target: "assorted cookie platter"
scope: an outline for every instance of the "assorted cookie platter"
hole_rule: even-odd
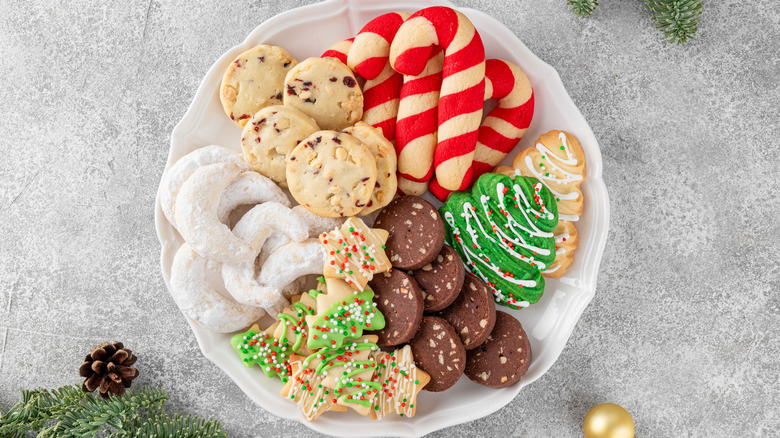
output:
[[[285,418],[298,418],[316,430],[339,435],[370,434],[417,435],[488,414],[510,401],[522,386],[539,377],[554,362],[595,287],[595,277],[606,234],[608,209],[596,141],[552,71],[484,13],[440,7],[352,5],[342,0],[289,11],[260,26],[242,46],[225,55],[208,74],[187,114],[173,133],[171,156],[158,193],[157,228],[163,247],[163,270],[175,301],[190,322],[203,351],[261,406]],[[316,38],[273,29],[294,16],[298,28],[334,27]],[[342,6],[337,18],[321,16],[328,3]],[[361,424],[370,429],[343,429]],[[366,18],[353,27],[355,17]]]

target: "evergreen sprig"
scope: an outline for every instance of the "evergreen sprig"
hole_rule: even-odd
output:
[[[664,36],[670,43],[683,44],[696,33],[703,9],[703,0],[645,0],[645,4],[651,12],[651,16],[656,22],[656,27],[663,32]]]
[[[599,4],[599,0],[568,0],[567,4],[572,12],[580,17],[586,17],[591,15],[595,10]]]
[[[177,414],[170,416],[163,408],[168,399],[167,393],[160,389],[145,389],[129,392],[119,397],[113,396],[105,400],[84,392],[76,385],[52,390],[45,389],[29,390],[22,390],[20,401],[6,412],[0,415],[0,437],[24,437],[29,431],[37,431],[39,438],[55,437],[60,438],[95,436],[102,431],[112,431],[111,437],[120,438],[143,438],[148,437],[171,438],[211,438],[226,437],[221,422]]]

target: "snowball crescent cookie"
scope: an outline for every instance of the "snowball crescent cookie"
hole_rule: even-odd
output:
[[[284,78],[288,72],[297,62],[286,50],[280,47],[267,45],[259,45],[239,55],[228,67],[223,77],[219,94],[225,112],[234,122],[243,127],[256,112],[267,106],[281,104],[283,99]]]
[[[385,138],[380,130],[364,122],[358,122],[355,126],[345,129],[344,132],[348,133],[367,145],[374,155],[377,165],[378,173],[375,188],[368,204],[359,214],[366,215],[372,212],[380,209],[387,205],[393,198],[396,192],[398,184],[396,174],[397,160],[394,148],[391,142]]]
[[[368,147],[351,135],[330,131],[321,131],[313,134],[303,141],[289,154],[286,170],[287,182],[291,193],[298,202],[310,211],[321,216],[329,217],[350,216],[358,214],[369,202],[374,189],[377,177],[377,167],[375,158]]]
[[[363,117],[363,94],[352,71],[340,61],[334,58],[308,58],[289,71],[285,79],[284,104],[299,109],[314,119],[320,128],[330,130],[340,130],[353,125]]]
[[[290,152],[305,138],[319,130],[319,128],[312,118],[295,108],[279,105],[274,105],[262,109],[254,115],[244,128],[241,141],[244,157],[254,170],[278,183],[281,187],[286,187],[286,159]]]

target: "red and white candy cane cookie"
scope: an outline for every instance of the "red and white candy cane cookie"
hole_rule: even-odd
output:
[[[428,189],[428,182],[418,182],[407,179],[399,175],[397,179],[397,189],[400,194],[405,195],[418,196],[422,196]]]
[[[486,60],[486,85],[485,100],[492,99],[497,99],[498,106],[489,112],[479,128],[478,142],[475,151],[472,181],[476,180],[481,175],[492,170],[516,145],[526,132],[533,117],[534,111],[534,94],[529,80],[525,73],[516,65],[508,61],[497,59]]]
[[[368,80],[376,78],[384,69],[388,61],[391,43],[400,27],[410,14],[402,12],[394,12],[381,15],[368,22],[358,33],[354,39],[352,46],[347,53],[347,65],[358,74]]]
[[[479,135],[474,157],[471,182],[475,181],[483,174],[492,170],[516,145],[525,133],[533,117],[534,109],[534,94],[529,80],[524,72],[516,65],[508,61],[496,59],[486,60],[486,77],[485,100],[497,99],[498,106],[489,112],[479,128]],[[430,191],[443,202],[451,192],[442,187],[435,178],[430,185]]]
[[[362,87],[364,99],[363,114],[362,120],[374,127],[382,130],[383,135],[390,141],[395,141],[396,121],[399,99],[403,78],[400,74],[395,72],[385,61],[385,65],[378,75],[372,79],[368,79]],[[332,57],[340,60],[346,64],[349,55],[354,49],[355,37],[335,44],[323,53],[322,57]]]
[[[320,56],[323,58],[332,57],[338,59],[346,65],[347,63],[347,56],[354,40],[354,38],[350,38],[339,42],[333,45]]]
[[[391,45],[390,62],[395,71],[408,75],[418,75],[424,70],[433,45],[440,45],[445,51],[442,83],[438,111],[438,144],[434,154],[435,171],[440,185],[450,191],[465,188],[470,181],[473,158],[477,140],[477,132],[481,121],[485,82],[485,56],[483,43],[477,31],[465,15],[448,7],[429,7],[414,13],[399,29]]]
[[[435,46],[430,55],[423,72],[416,76],[404,76],[404,83],[401,91],[396,129],[396,151],[398,155],[398,168],[399,176],[410,182],[425,183],[430,180],[433,175],[433,166],[434,152],[437,144],[439,92],[441,88],[444,53],[439,46]],[[428,189],[426,183],[424,191]],[[417,189],[423,187],[418,184]],[[408,187],[412,184],[403,184]]]

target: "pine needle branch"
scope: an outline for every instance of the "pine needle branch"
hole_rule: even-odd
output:
[[[79,386],[66,386],[55,390],[39,389],[30,391],[22,390],[20,401],[6,412],[0,414],[0,437],[23,438],[29,432],[38,431],[38,438],[64,438],[94,436],[101,432],[113,432],[110,436],[118,438],[226,438],[221,423],[215,420],[177,414],[170,416],[163,408],[169,397],[164,390],[156,389],[144,389],[128,392],[121,396],[112,396],[106,400],[96,397],[91,393],[83,393]]]
[[[697,32],[703,9],[703,0],[645,0],[645,5],[651,12],[651,16],[656,22],[656,26],[664,35],[665,39],[671,43],[675,44],[683,44]]]
[[[570,11],[582,18],[589,16],[593,13],[599,4],[599,0],[568,0],[566,5],[570,6]]]

